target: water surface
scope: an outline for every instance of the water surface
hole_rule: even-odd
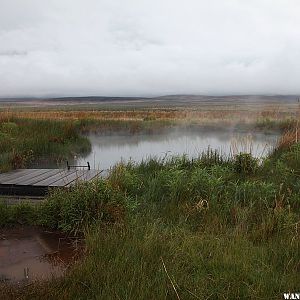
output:
[[[41,229],[29,227],[21,227],[12,229],[0,230],[0,282],[17,283],[23,284],[36,280],[46,280],[52,277],[57,277],[62,276],[70,264],[72,264],[81,251],[81,244],[75,239],[67,238],[60,233],[45,231]]]
[[[179,130],[173,130],[162,133],[148,134],[139,134],[131,135],[118,133],[110,135],[88,135],[92,145],[92,149],[91,153],[84,157],[77,159],[78,163],[90,162],[92,167],[98,169],[107,169],[113,166],[122,160],[125,162],[131,160],[138,162],[153,157],[161,158],[167,155],[186,155],[191,158],[195,158],[205,151],[209,148],[220,151],[224,155],[231,155],[240,152],[246,152],[251,153],[256,157],[265,157],[274,146],[280,134],[277,132],[271,132],[267,133],[234,129],[210,129],[200,128],[196,130],[181,129]]]

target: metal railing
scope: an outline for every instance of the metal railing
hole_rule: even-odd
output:
[[[87,165],[69,165],[69,163],[67,160],[67,169],[70,170],[72,168],[82,167],[83,168],[88,168],[88,170],[92,169],[90,168],[90,164],[91,163],[87,162]]]

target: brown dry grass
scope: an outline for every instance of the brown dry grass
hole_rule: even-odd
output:
[[[292,126],[289,128],[283,133],[278,141],[277,149],[280,150],[288,149],[288,148],[294,144],[299,142],[300,140],[300,130],[299,126],[300,112],[300,103],[296,108],[294,113],[295,115],[293,126]]]
[[[293,112],[286,111],[272,108],[268,110],[238,110],[233,108],[229,109],[201,110],[170,110],[160,110],[154,109],[150,110],[129,110],[123,111],[119,110],[95,111],[63,111],[59,110],[53,111],[10,111],[8,110],[0,112],[0,121],[6,121],[12,118],[45,119],[50,120],[82,120],[86,119],[93,120],[121,120],[128,121],[159,120],[184,120],[202,122],[221,122],[225,123],[240,122],[250,123],[262,119],[277,120],[275,121],[284,120],[288,118],[295,117]]]
[[[300,140],[300,131],[298,122],[297,122],[294,128],[292,128],[283,133],[278,142],[278,149],[286,149],[290,147],[292,145],[299,142]]]

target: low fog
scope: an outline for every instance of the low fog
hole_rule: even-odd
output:
[[[300,94],[300,0],[180,0],[71,0],[0,0],[0,97],[31,96],[73,96],[94,95],[117,96],[152,96],[169,94]]]

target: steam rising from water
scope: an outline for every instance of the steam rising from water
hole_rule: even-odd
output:
[[[166,156],[186,154],[189,158],[195,158],[208,149],[217,150],[224,155],[233,155],[242,152],[252,153],[256,157],[265,157],[275,144],[280,134],[274,132],[270,135],[263,133],[253,132],[252,134],[245,132],[232,132],[228,130],[220,130],[208,131],[204,130],[194,131],[172,130],[162,134],[144,135],[126,135],[116,134],[108,136],[99,136],[93,135],[89,137],[92,144],[92,152],[86,157],[82,158],[83,161],[89,161],[94,169],[107,169],[113,166],[122,160],[126,162],[130,160],[137,162],[153,157],[162,158]]]

